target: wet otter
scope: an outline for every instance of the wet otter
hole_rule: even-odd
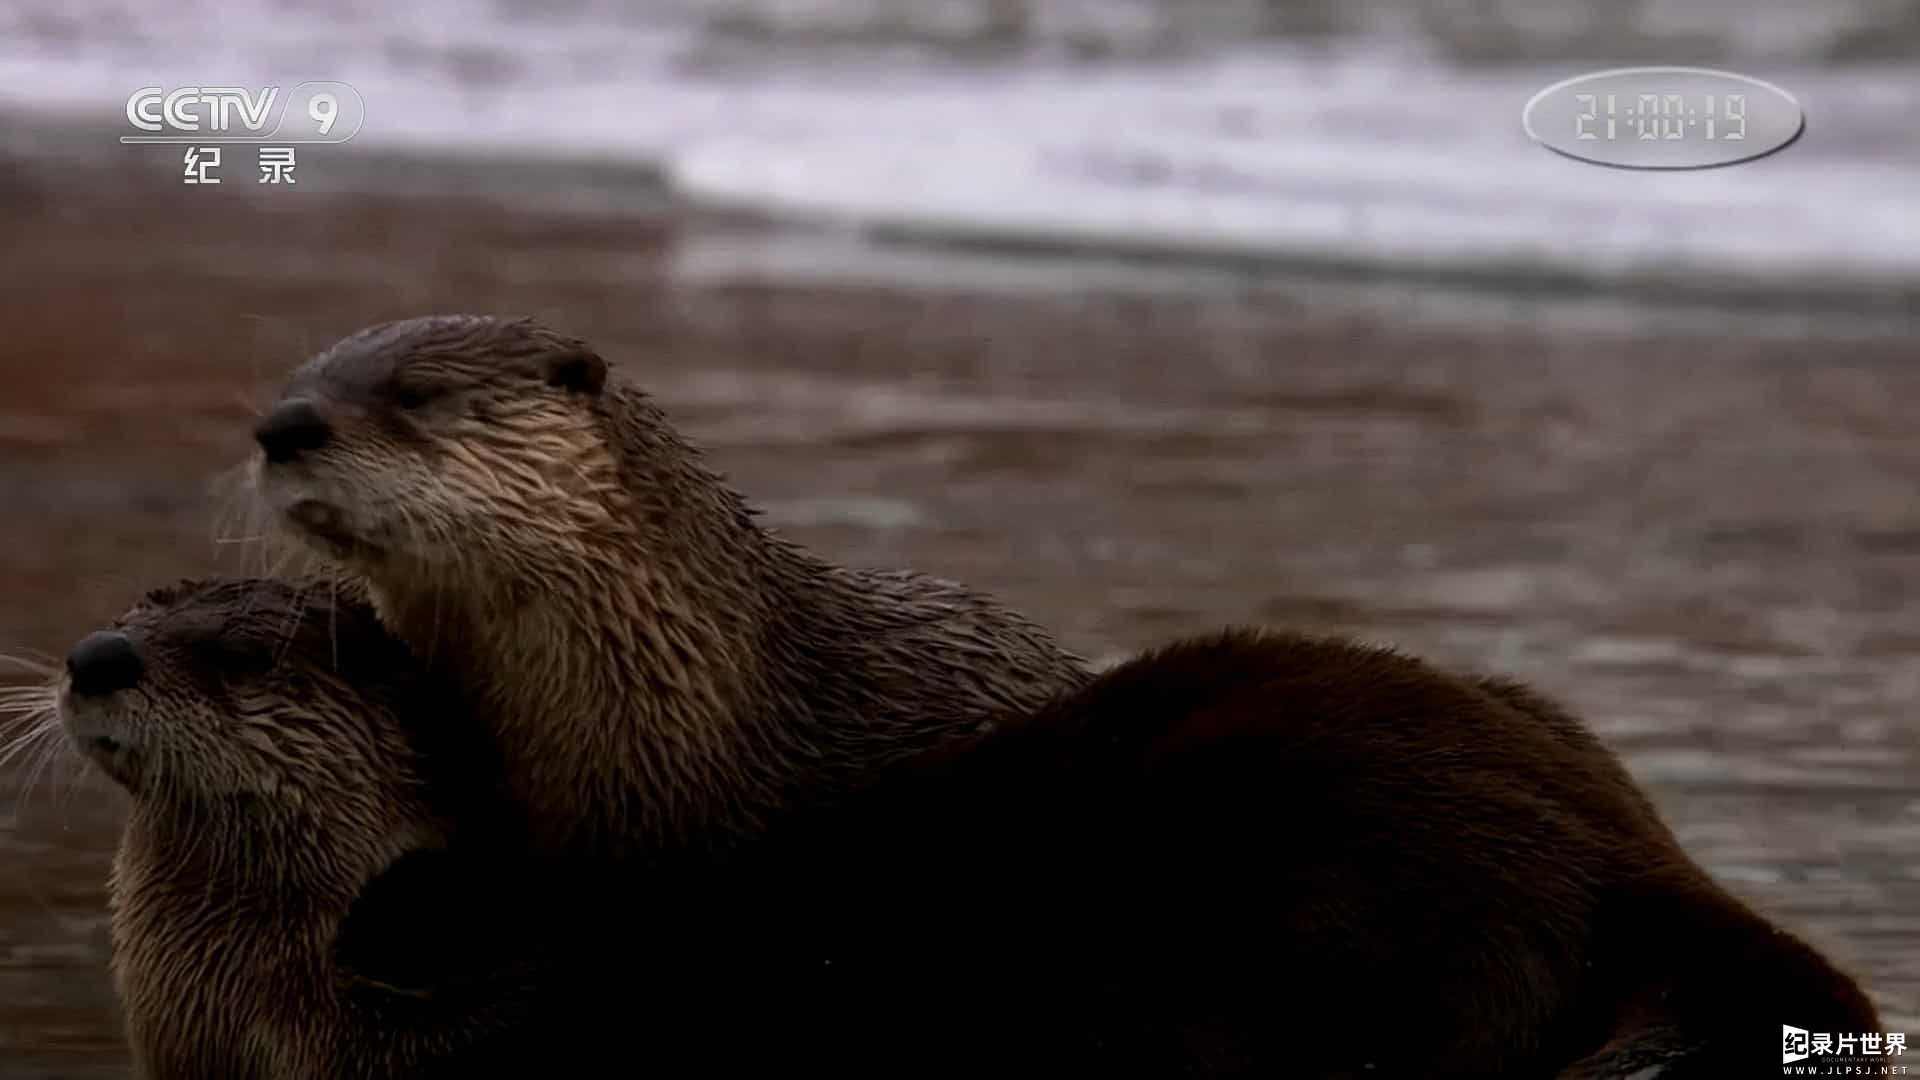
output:
[[[1778,1016],[1836,1032],[1878,1030],[1872,1006],[1846,976],[1722,892],[1681,851],[1611,754],[1559,708],[1510,682],[1460,679],[1384,650],[1291,635],[1233,632],[1178,643],[1123,664],[1029,716],[881,770],[865,789],[782,818],[721,858],[653,872],[609,893],[541,866],[463,856],[459,835],[469,812],[485,817],[491,764],[471,725],[355,598],[273,582],[227,582],[164,589],[73,650],[59,710],[71,739],[135,799],[114,880],[116,972],[144,1072],[169,1076],[515,1075],[613,1053],[652,1076],[806,1068],[866,1076],[1094,1075],[1611,1076],[1672,1059],[1672,1075],[1736,1075],[1766,1056]]]
[[[528,321],[445,315],[374,326],[340,341],[299,368],[255,433],[261,448],[257,487],[278,519],[302,540],[369,585],[385,625],[467,692],[503,747],[513,793],[527,808],[534,849],[604,854],[712,843],[747,834],[780,811],[856,783],[874,767],[969,733],[993,716],[1027,710],[1087,678],[1084,665],[1028,621],[967,588],[914,573],[850,570],[830,565],[758,526],[742,499],[708,468],[644,393],[616,376],[588,345]]]
[[[1387,650],[1285,634],[1236,631],[1176,643],[1125,663],[1028,717],[887,768],[863,791],[777,820],[751,842],[696,873],[669,935],[715,943],[709,956],[740,977],[716,995],[740,1036],[721,1048],[731,1069],[818,1067],[842,1076],[1623,1077],[1660,1063],[1669,1077],[1758,1075],[1782,1016],[1823,1031],[1879,1031],[1874,1007],[1845,974],[1724,892],[1687,857],[1613,755],[1563,710],[1516,683],[1454,676]],[[379,934],[404,950],[421,920]]]
[[[1622,1062],[1668,1061],[1669,1076],[1735,1076],[1769,1061],[1779,1017],[1807,1015],[1814,1030],[1879,1031],[1873,1006],[1848,977],[1718,887],[1685,853],[1611,752],[1554,703],[1506,680],[1459,678],[1389,651],[1288,634],[1236,631],[1177,643],[1126,663],[1023,723],[1006,725],[974,746],[911,763],[853,805],[824,851],[798,846],[815,879],[843,880],[851,897],[910,893],[914,901],[845,906],[848,955],[840,963],[874,972],[871,985],[907,984],[921,964],[952,973],[943,1004],[958,1014],[987,991],[1009,1027],[981,1038],[984,1054],[1002,1034],[1030,1039],[1020,1058],[1069,1064],[1103,1044],[1105,1066],[1139,1075],[1174,1075],[1183,1068],[1242,1075],[1550,1076],[1577,1060],[1590,1078]],[[1081,1037],[1061,1053],[1062,1031]]]
[[[110,882],[115,977],[139,1074],[153,1078],[323,1078],[478,1074],[536,1012],[535,975],[549,963],[534,942],[515,952],[509,924],[468,961],[449,951],[436,957],[432,982],[400,987],[361,976],[335,959],[335,936],[365,885],[419,854],[444,850],[484,749],[467,745],[465,719],[445,717],[444,704],[363,601],[274,581],[187,582],[149,595],[108,630],[87,636],[69,654],[67,677],[48,696],[73,745],[131,795],[131,810]]]
[[[728,925],[700,918],[714,885],[707,878],[649,879],[643,888],[600,897],[602,879],[464,844],[463,833],[491,830],[496,763],[481,729],[380,624],[365,597],[330,581],[210,580],[153,590],[109,629],[88,635],[69,652],[66,675],[47,686],[32,719],[62,726],[70,744],[132,797],[110,884],[114,973],[138,1074],[151,1080],[525,1077],[543,1072],[592,1076],[617,1054],[656,1076],[707,1075],[741,1025],[797,1011],[790,1002],[744,1014],[714,1010],[785,974],[799,991],[812,968],[778,967],[729,945]]]
[[[1019,1069],[1058,1074],[1549,1075],[1665,1060],[1709,1071],[1764,1056],[1781,1010],[1850,1031],[1878,1021],[1849,979],[1719,889],[1687,857],[1610,753],[1564,711],[1510,682],[1456,678],[1387,653],[1279,635],[1231,634],[1158,652],[1093,681],[1036,629],[953,586],[831,568],[761,530],[638,391],[619,383],[585,344],[528,323],[452,316],[384,325],[346,339],[301,368],[260,428],[262,494],[295,533],[370,584],[385,623],[474,698],[504,747],[515,795],[528,802],[543,848],[602,853],[726,837],[732,852],[704,868],[674,935],[726,943],[727,967],[756,973],[728,998],[732,1018],[776,1049],[761,1063],[956,1077]],[[403,929],[370,935],[405,950]]]

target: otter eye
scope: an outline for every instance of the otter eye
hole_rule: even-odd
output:
[[[393,392],[394,401],[404,410],[411,411],[420,409],[427,404],[431,396],[428,392],[418,386],[406,385],[396,386]]]

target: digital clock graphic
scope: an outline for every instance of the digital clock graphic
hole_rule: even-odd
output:
[[[1643,67],[1598,71],[1558,82],[1538,92],[1522,109],[1522,125],[1531,138],[1557,153],[1594,164],[1643,169],[1698,169],[1749,161],[1779,151],[1794,142],[1805,128],[1804,110],[1791,94],[1774,84],[1732,72],[1686,67]]]

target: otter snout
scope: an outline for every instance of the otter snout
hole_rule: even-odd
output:
[[[319,449],[326,444],[332,433],[326,419],[314,402],[304,398],[295,398],[278,403],[257,425],[254,434],[269,463],[286,463],[307,452]]]
[[[66,658],[72,693],[93,698],[136,686],[144,672],[144,664],[130,639],[125,634],[113,631],[100,631],[88,635],[75,645]]]

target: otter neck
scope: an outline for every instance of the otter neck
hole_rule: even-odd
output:
[[[123,837],[112,881],[114,975],[125,1003],[130,1042],[150,1075],[271,1075],[280,1063],[248,1057],[265,1053],[262,1032],[278,1032],[288,1016],[313,1016],[330,1010],[335,1003],[326,962],[337,925],[353,899],[354,888],[322,858],[288,863],[286,856],[314,846],[315,832],[278,840],[221,828],[206,816],[136,807]]]
[[[160,805],[137,803],[126,824],[126,846],[139,849],[144,861],[154,862],[202,881],[220,882],[219,906],[243,914],[250,904],[264,914],[304,910],[345,910],[366,880],[411,846],[415,838],[401,835],[375,836],[361,823],[343,823],[305,814],[269,814],[233,799],[217,804],[210,802]]]
[[[592,856],[705,845],[746,829],[787,802],[789,792],[820,764],[808,758],[838,740],[804,728],[793,690],[810,660],[796,645],[807,633],[794,625],[823,588],[824,567],[756,530],[726,545],[731,558],[699,560],[706,565],[663,565],[664,552],[651,545],[580,566],[578,578],[592,586],[477,603],[470,590],[424,595],[416,585],[390,590],[372,584],[380,614],[432,666],[466,689],[506,753],[502,764],[510,793],[526,809],[526,824],[537,847]]]
[[[467,691],[504,751],[507,785],[538,850],[601,857],[728,844],[801,799],[830,796],[869,774],[874,766],[972,729],[927,701],[930,697],[964,698],[965,673],[927,670],[938,645],[916,629],[939,623],[946,609],[932,602],[924,610],[761,530],[741,510],[706,522],[699,543],[658,544],[642,533],[588,547],[564,572],[565,587],[525,588],[510,597],[476,595],[473,590],[422,591],[418,580],[371,584],[383,619],[429,663]],[[1034,704],[1061,684],[1072,660],[1063,656],[1057,668],[1042,664],[1033,674]]]

